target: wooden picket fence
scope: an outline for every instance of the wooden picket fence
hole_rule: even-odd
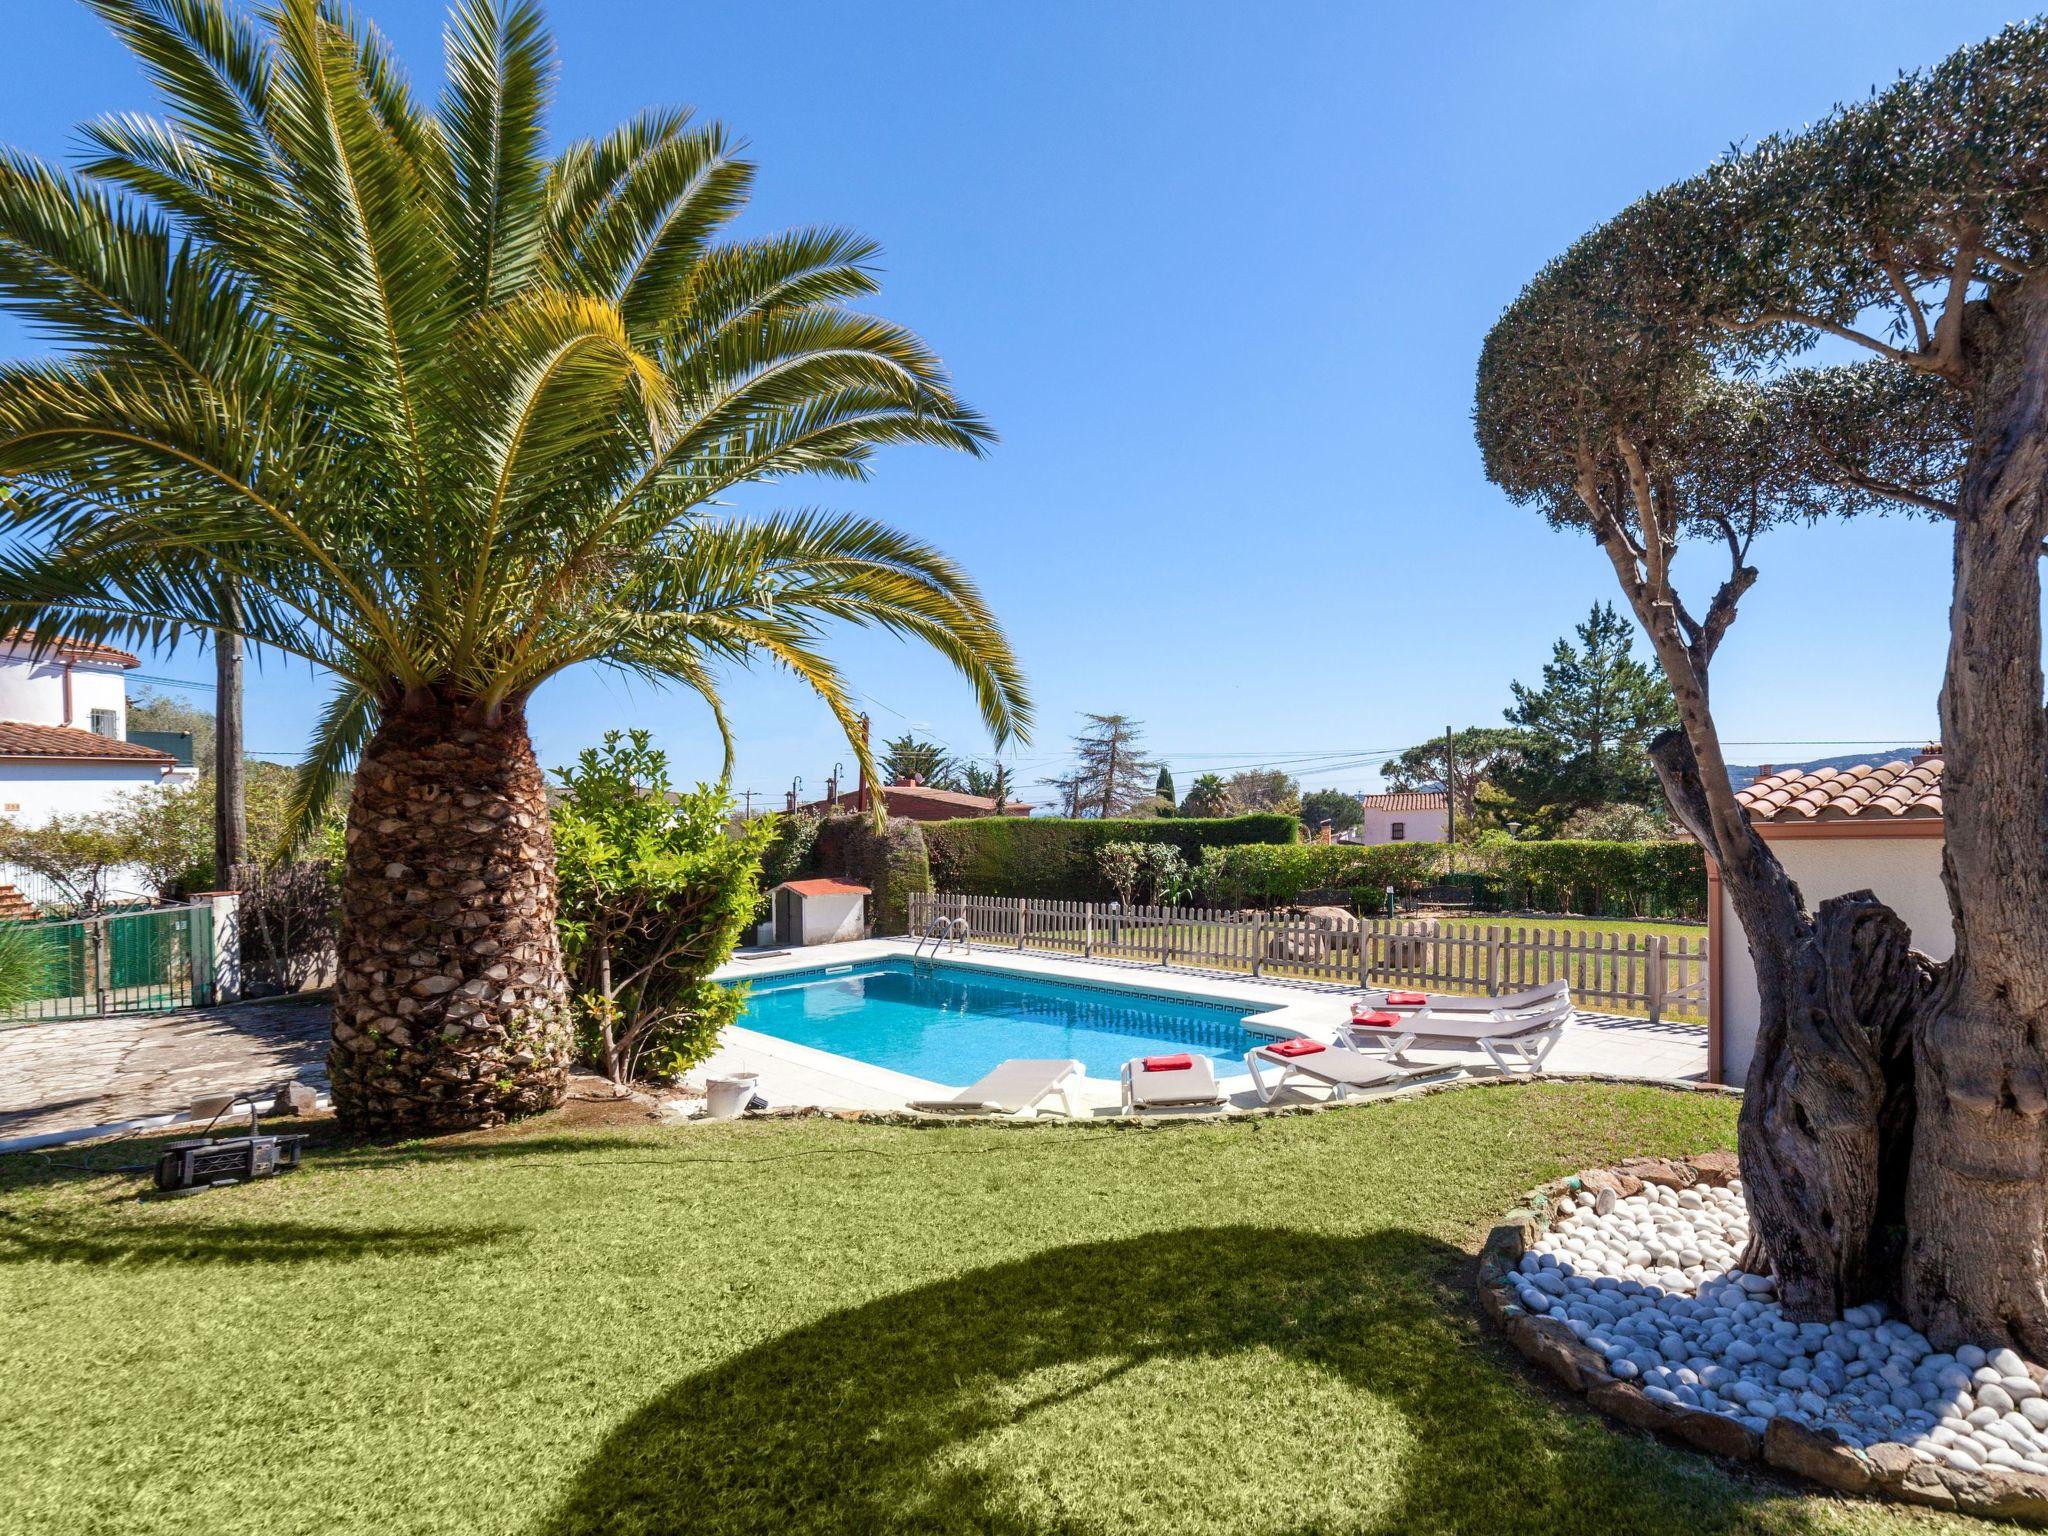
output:
[[[910,898],[910,933],[924,935],[936,918],[965,919],[973,945],[1183,968],[1358,985],[1404,986],[1473,994],[1513,992],[1561,978],[1570,982],[1575,1001],[1589,1008],[1700,1022],[1707,1015],[1709,966],[1706,939],[1540,927],[1282,915],[1205,909],[916,893]]]

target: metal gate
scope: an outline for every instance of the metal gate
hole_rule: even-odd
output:
[[[213,1001],[214,967],[212,905],[203,904],[106,913],[89,918],[21,924],[43,953],[32,965],[28,1000],[0,1015],[0,1022],[15,1023],[169,1009]]]

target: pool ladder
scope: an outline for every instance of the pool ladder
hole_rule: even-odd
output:
[[[934,918],[917,941],[913,954],[913,960],[923,957],[925,943],[933,944],[931,953],[935,958],[949,943],[958,950],[971,951],[971,929],[966,917],[948,918],[943,916]]]

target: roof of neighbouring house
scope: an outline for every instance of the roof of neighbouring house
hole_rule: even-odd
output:
[[[1763,776],[1736,795],[1754,822],[1786,824],[1857,820],[1902,819],[1939,820],[1942,815],[1942,758],[1925,754],[1914,759],[1815,771],[1793,771]]]
[[[810,878],[784,882],[778,889],[787,889],[802,895],[871,895],[870,887],[837,878]]]
[[[64,760],[119,761],[175,766],[177,760],[169,753],[137,743],[101,735],[74,727],[0,720],[0,760]]]
[[[128,670],[141,666],[140,657],[122,649],[93,642],[59,639],[49,652],[62,660],[97,662],[117,664]],[[7,644],[27,647],[32,644],[29,634],[22,629],[13,629],[0,636]]]
[[[1363,810],[1402,811],[1447,811],[1449,807],[1448,797],[1443,791],[1406,791],[1361,795],[1360,799]]]
[[[996,803],[994,798],[922,785],[893,784],[874,787],[871,793],[881,797],[885,806],[906,814],[914,807],[943,811],[962,816],[995,815]],[[819,799],[799,808],[816,814],[830,809],[858,810],[858,791],[846,791],[831,802]],[[1005,815],[1027,814],[1033,807],[1014,798],[1003,801]]]

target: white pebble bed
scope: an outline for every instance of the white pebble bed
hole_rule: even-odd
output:
[[[1851,1445],[1902,1443],[1921,1458],[1972,1471],[1993,1467],[2048,1476],[2048,1399],[2016,1353],[1966,1345],[1946,1354],[1876,1303],[1849,1309],[1836,1323],[1796,1323],[1784,1318],[1772,1280],[1736,1268],[1749,1236],[1740,1184],[1675,1190],[1650,1184],[1635,1196],[1589,1191],[1557,1201],[1550,1228],[1522,1259],[1513,1280],[1527,1309],[1557,1319],[1606,1359],[1613,1376],[1634,1381],[1654,1400],[1729,1416],[1762,1433],[1773,1416],[1835,1433]]]

